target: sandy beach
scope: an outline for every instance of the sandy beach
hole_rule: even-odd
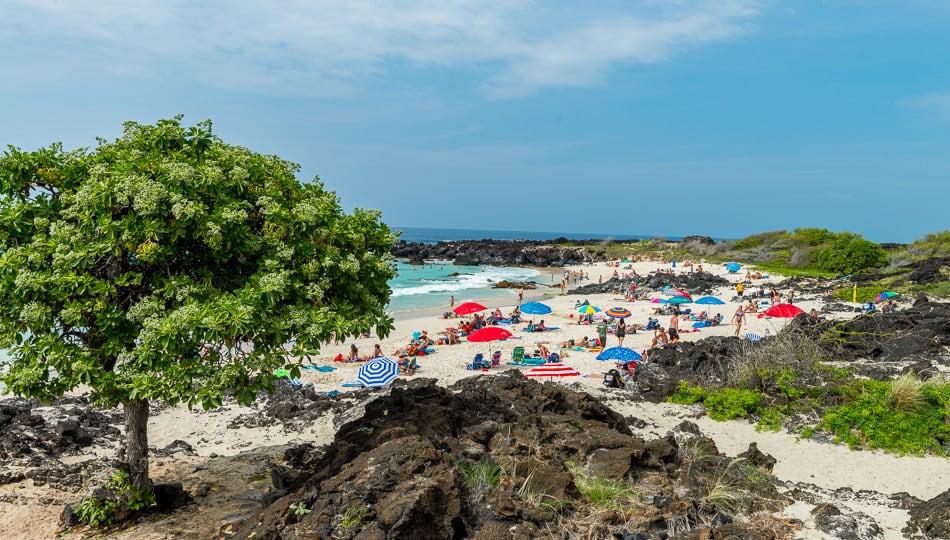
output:
[[[643,420],[642,436],[663,437],[686,418],[694,423],[728,455],[740,453],[753,443],[779,461],[773,473],[782,481],[798,484],[874,518],[883,530],[883,538],[902,538],[901,530],[909,515],[884,504],[869,504],[866,498],[848,501],[846,494],[866,490],[888,495],[904,492],[925,500],[936,496],[950,486],[950,462],[940,457],[898,457],[878,452],[854,452],[843,446],[796,438],[785,432],[761,432],[744,420],[716,422],[703,415],[701,406],[644,403],[627,399],[623,393],[603,386],[603,374],[615,366],[613,361],[597,361],[595,352],[558,346],[563,342],[597,337],[595,326],[577,324],[576,304],[585,301],[600,308],[625,307],[633,313],[627,322],[645,324],[651,316],[667,327],[670,316],[652,315],[658,304],[643,300],[631,302],[616,294],[572,295],[542,286],[526,294],[525,300],[539,300],[552,307],[552,313],[533,317],[536,322],[543,318],[549,332],[524,332],[525,324],[506,326],[515,336],[502,342],[437,345],[433,354],[418,357],[419,369],[412,377],[434,378],[446,386],[468,376],[490,376],[508,369],[526,369],[506,366],[516,346],[532,352],[541,341],[562,356],[563,362],[580,372],[582,376],[560,378],[549,381],[593,394],[621,414]],[[184,460],[189,467],[211,458],[241,460],[241,454],[255,448],[274,448],[305,442],[319,445],[331,442],[338,426],[328,414],[319,422],[292,429],[276,424],[234,430],[224,428],[251,409],[228,405],[211,411],[190,411],[182,406],[161,409],[150,418],[150,445],[159,449],[179,440],[190,443],[195,455]],[[444,319],[428,311],[425,315],[398,319],[393,334],[383,340],[373,336],[329,345],[317,356],[303,363],[336,368],[332,371],[302,370],[301,379],[319,392],[354,392],[341,384],[355,380],[360,363],[334,362],[333,357],[347,354],[354,343],[363,355],[370,353],[378,342],[387,356],[408,343],[414,332],[426,331],[433,337],[462,319]],[[36,531],[25,525],[28,518],[49,508],[37,502],[46,491],[26,482],[0,487],[0,530],[13,531],[12,538],[27,538]],[[681,321],[682,341],[694,341],[717,335],[733,335],[736,329],[729,319],[738,306],[733,285],[746,277],[744,273],[731,274],[722,266],[704,265],[704,271],[727,277],[731,285],[712,292],[726,304],[710,306],[687,305],[695,312],[710,308],[710,315],[723,314],[724,324],[693,331],[689,322]],[[593,283],[619,273],[635,271],[642,275],[670,268],[669,262],[643,261],[617,268],[604,263],[554,270],[583,271]],[[749,332],[764,335],[778,333],[787,320],[748,315],[740,336]],[[181,460],[154,458],[153,475],[156,479],[187,476]],[[471,371],[464,366],[479,352],[488,356],[491,351],[501,351],[503,365],[487,371]],[[809,512],[814,506],[797,504],[785,509],[785,516],[805,522],[801,538],[819,538],[808,529]],[[649,348],[654,332],[643,331],[628,334],[623,345],[642,352]],[[819,297],[795,297],[795,304],[807,311],[825,305]],[[127,538],[172,538],[169,531],[147,533],[124,533]],[[753,280],[753,285],[768,288],[781,282],[781,276]],[[852,317],[853,312],[821,313],[830,318]],[[222,520],[225,504],[207,519]],[[618,345],[616,336],[609,335],[607,347]],[[498,306],[506,316],[515,304]],[[662,296],[653,290],[647,297]],[[53,533],[55,523],[44,532]]]

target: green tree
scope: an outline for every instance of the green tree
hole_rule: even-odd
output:
[[[151,125],[125,123],[122,137],[111,143],[101,139],[94,150],[63,151],[60,143],[28,153],[10,146],[0,159],[0,346],[10,349],[12,361],[0,378],[14,394],[50,400],[84,384],[96,404],[124,407],[126,442],[118,458],[127,464],[135,488],[149,487],[147,444],[148,399],[213,408],[230,392],[240,404],[250,404],[260,391],[273,391],[273,369],[284,367],[299,376],[300,357],[317,352],[334,331],[337,337],[354,336],[373,327],[384,337],[393,329],[385,310],[391,292],[386,283],[396,271],[388,253],[396,238],[374,210],[343,213],[335,193],[325,191],[318,179],[302,184],[296,180],[297,164],[225,143],[212,133],[210,120],[185,128],[178,117]]]
[[[879,245],[864,239],[855,233],[838,233],[829,247],[820,253],[819,260],[822,269],[832,272],[850,274],[859,271],[883,267],[887,262],[887,254]]]

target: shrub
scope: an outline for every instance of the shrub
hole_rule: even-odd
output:
[[[708,394],[706,390],[700,387],[692,387],[684,382],[680,382],[675,393],[668,399],[669,402],[678,404],[689,405],[705,400]]]
[[[710,393],[704,402],[707,408],[707,412],[711,419],[722,421],[745,416],[757,410],[762,394],[754,390],[730,388],[726,388]]]
[[[821,268],[828,271],[849,274],[862,270],[881,268],[887,263],[887,254],[881,247],[852,233],[840,233],[829,247],[819,255],[819,261]]]
[[[891,382],[891,386],[889,400],[891,407],[896,411],[903,413],[912,413],[923,405],[924,399],[922,388],[922,383],[912,374],[905,374]]]
[[[84,497],[76,507],[76,516],[81,523],[86,523],[95,527],[112,524],[120,510],[138,511],[147,509],[155,504],[154,494],[148,489],[137,489],[132,485],[130,476],[127,471],[121,470],[114,473],[110,479],[103,485],[113,496],[104,498]]]
[[[864,379],[839,390],[847,401],[841,406],[829,408],[814,429],[804,431],[802,436],[808,436],[819,429],[835,435],[835,442],[844,442],[852,448],[864,447],[885,449],[900,454],[919,454],[930,452],[940,455],[947,455],[944,446],[950,439],[950,424],[947,420],[950,400],[950,384],[923,383],[920,387],[922,398],[920,405],[910,411],[896,410],[891,404],[892,383]]]

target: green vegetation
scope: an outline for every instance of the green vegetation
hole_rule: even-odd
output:
[[[456,468],[462,476],[464,485],[469,489],[475,499],[478,500],[495,490],[504,474],[504,469],[500,464],[487,456],[478,461],[464,460],[459,460],[456,464]]]
[[[834,435],[836,442],[844,442],[852,448],[881,448],[901,454],[913,454],[934,453],[946,456],[944,448],[950,439],[950,384],[921,383],[917,390],[907,390],[907,381],[886,382],[866,380],[854,382],[851,386],[840,389],[844,404],[827,409],[816,427],[802,434],[809,437],[816,431],[826,431]],[[919,391],[919,397],[912,396]]]
[[[820,266],[823,270],[845,274],[851,274],[859,271],[880,268],[887,264],[887,253],[879,246],[852,233],[842,233],[836,237],[828,248],[822,251],[819,257]]]
[[[753,390],[732,388],[725,388],[708,394],[704,402],[706,406],[709,417],[718,421],[723,421],[746,416],[757,411],[762,397],[761,393]]]
[[[155,504],[155,498],[150,489],[134,487],[128,472],[120,470],[114,473],[112,477],[103,485],[113,496],[104,498],[84,497],[76,507],[75,512],[79,521],[95,527],[112,524],[119,512],[124,510],[137,511],[148,509]]]
[[[578,490],[591,507],[601,512],[610,511],[620,512],[626,520],[629,514],[636,510],[635,504],[640,495],[623,480],[590,475],[573,464],[568,464],[568,468],[573,476]]]
[[[260,391],[273,390],[275,369],[284,368],[299,377],[299,363],[288,363],[287,355],[314,355],[333,333],[340,339],[372,329],[384,337],[393,327],[385,309],[391,293],[386,281],[395,274],[389,251],[396,239],[375,210],[344,213],[335,194],[325,190],[318,180],[303,184],[295,178],[298,165],[223,142],[212,133],[210,121],[183,127],[180,117],[149,125],[127,122],[122,137],[112,143],[102,139],[94,150],[64,151],[59,143],[30,153],[11,147],[0,156],[0,348],[8,348],[12,362],[0,379],[15,395],[51,400],[81,385],[88,386],[97,405],[124,407],[126,416],[126,462],[134,487],[148,487],[146,432],[150,400],[217,408],[229,392],[243,405],[252,402]]]
[[[700,387],[693,387],[684,382],[680,382],[675,393],[668,399],[669,402],[678,404],[689,405],[705,400],[709,393],[704,389]]]
[[[861,287],[857,287],[855,295],[855,289],[849,288],[843,288],[835,291],[834,297],[844,301],[851,302],[854,296],[856,302],[863,303],[874,300],[883,291],[881,287],[877,286],[863,286]]]
[[[368,519],[373,516],[373,512],[367,509],[355,506],[352,506],[347,508],[343,515],[342,524],[344,529],[359,527],[365,524]]]
[[[301,502],[302,503],[291,504],[289,508],[294,511],[294,514],[299,517],[305,516],[313,511],[307,508],[306,504]]]

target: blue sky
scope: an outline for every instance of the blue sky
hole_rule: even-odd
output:
[[[875,241],[909,242],[923,234],[947,229],[950,177],[950,2],[939,0],[786,1],[718,0],[564,2],[519,0],[275,1],[0,0],[0,143],[31,149],[61,140],[68,148],[95,145],[95,137],[115,138],[126,119],[148,123],[183,112],[187,124],[210,118],[222,139],[299,162],[303,181],[317,175],[348,207],[378,208],[389,225],[681,236],[695,233],[732,239],[763,231],[813,226],[858,232]]]

